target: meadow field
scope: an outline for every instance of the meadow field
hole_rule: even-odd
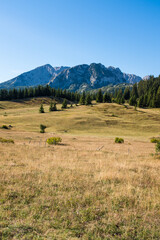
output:
[[[160,136],[160,109],[135,109],[131,106],[105,103],[101,104],[94,103],[93,106],[73,106],[61,112],[61,103],[57,105],[59,111],[49,113],[50,98],[39,98],[26,101],[0,102],[0,125],[12,125],[11,129],[0,129],[0,137],[4,139],[13,139],[15,144],[0,142],[0,240],[16,239],[51,239],[74,240],[78,239],[91,240],[143,240],[160,239],[160,156],[155,153],[155,144],[151,143],[150,138]],[[62,142],[58,145],[47,145],[46,139],[53,136],[62,138]],[[124,144],[118,144],[114,142],[115,137],[124,137]],[[39,114],[39,106],[43,99],[45,113]],[[40,134],[40,124],[46,124],[46,133]]]

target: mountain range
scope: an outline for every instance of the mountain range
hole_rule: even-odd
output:
[[[106,67],[100,63],[93,63],[89,65],[85,64],[78,65],[73,67],[53,67],[49,64],[42,66],[36,68],[28,72],[26,72],[8,81],[0,83],[0,89],[4,88],[6,89],[19,88],[30,87],[34,87],[40,85],[45,85],[47,84],[52,87],[57,88],[66,89],[72,91],[79,91],[81,92],[87,90],[92,90],[103,87],[111,85],[116,85],[124,83],[127,84],[133,84],[142,80],[142,78],[133,74],[127,74],[122,72],[119,68],[111,67]]]

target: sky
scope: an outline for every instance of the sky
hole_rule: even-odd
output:
[[[0,82],[8,80],[22,73],[48,63],[54,66],[74,66],[79,64],[102,63],[107,67],[110,66],[119,67],[123,72],[136,74],[142,77],[149,75],[159,76],[160,72],[160,0],[13,0],[0,0]]]

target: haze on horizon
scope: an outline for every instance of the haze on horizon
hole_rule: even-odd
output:
[[[8,0],[0,0],[0,82],[8,80],[22,73],[37,67],[48,63],[54,66],[73,66],[84,63],[89,64],[93,62],[101,63],[107,66],[119,67],[123,72],[135,74],[143,77],[151,74],[157,76],[160,74],[160,43],[159,45],[160,33],[159,29],[160,23],[160,0],[122,0],[75,0],[16,0],[12,1]]]

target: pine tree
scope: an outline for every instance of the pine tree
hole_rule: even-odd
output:
[[[93,93],[91,97],[93,99],[91,100],[96,100],[96,93]]]
[[[100,103],[104,102],[103,101],[103,94],[101,89],[100,88],[97,94],[96,101]]]
[[[118,93],[117,94],[116,101],[119,105],[120,104],[124,101],[122,90],[122,89],[119,89]]]
[[[57,111],[56,103],[54,101],[54,103],[51,101],[49,109],[50,113],[52,111]]]
[[[67,108],[67,102],[65,98],[62,104],[62,107],[60,108],[65,109]]]
[[[130,100],[129,101],[129,105],[133,106],[137,105],[137,102],[135,97],[131,96]]]
[[[91,102],[91,98],[90,94],[87,94],[85,101],[85,105],[91,105],[92,103]]]
[[[155,104],[157,108],[160,108],[160,86],[157,91],[156,96]]]
[[[128,86],[126,89],[125,87],[124,94],[123,95],[125,100],[129,100],[130,96],[130,88]]]
[[[156,96],[155,92],[154,92],[151,102],[151,107],[154,108],[156,107]]]
[[[45,133],[46,126],[42,124],[40,124],[40,133]]]
[[[125,100],[123,96],[122,96],[121,100],[121,104],[124,104],[125,102]]]
[[[148,106],[147,102],[148,104],[148,98],[147,94],[145,94],[143,100],[143,107],[147,107]]]
[[[26,87],[24,90],[24,98],[28,98],[28,89]]]
[[[109,95],[106,91],[103,97],[103,102],[111,103],[111,98],[110,93]]]
[[[86,96],[84,90],[83,93],[80,99],[79,104],[81,105],[85,105],[85,100]]]
[[[44,108],[42,103],[39,110],[39,113],[44,113]]]
[[[136,100],[138,97],[138,93],[137,84],[136,82],[133,86],[131,94],[131,96],[135,98]]]
[[[143,108],[144,106],[144,99],[143,95],[139,98],[138,103],[138,107]]]

